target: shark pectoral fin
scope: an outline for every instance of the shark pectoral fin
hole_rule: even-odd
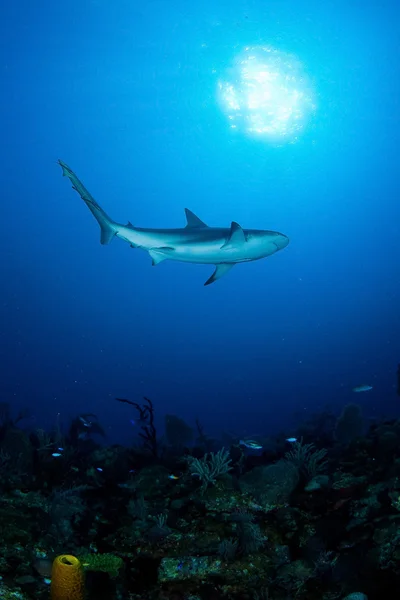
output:
[[[158,248],[153,248],[148,250],[150,256],[152,260],[152,266],[154,266],[165,260],[169,258],[169,254],[171,254],[171,252],[174,252],[174,248],[168,247],[160,247]]]
[[[229,236],[225,243],[221,247],[221,249],[227,249],[236,247],[245,243],[246,241],[245,235],[243,230],[241,226],[236,222],[232,222]]]
[[[204,284],[206,286],[210,284],[219,279],[231,270],[235,263],[221,263],[216,265],[216,269],[212,275]]]
[[[186,208],[185,207],[185,211],[187,222],[186,228],[203,228],[208,227],[203,221],[196,216],[193,212]]]

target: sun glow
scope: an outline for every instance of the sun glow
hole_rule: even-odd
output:
[[[294,142],[304,130],[311,116],[316,109],[313,90],[300,62],[296,57],[267,46],[259,47],[246,47],[236,60],[234,67],[228,70],[225,77],[218,82],[220,102],[229,119],[231,128],[236,129],[271,140]]]

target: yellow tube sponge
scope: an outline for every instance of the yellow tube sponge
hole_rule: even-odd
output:
[[[75,556],[69,555],[61,555],[56,557],[52,565],[51,586],[51,600],[84,600],[85,596],[84,573],[81,563]]]

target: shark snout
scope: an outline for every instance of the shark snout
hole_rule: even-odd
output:
[[[277,246],[278,250],[284,249],[289,243],[289,238],[283,234],[277,234],[277,235],[274,240],[274,244]]]

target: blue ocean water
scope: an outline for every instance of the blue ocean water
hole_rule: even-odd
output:
[[[337,413],[355,398],[351,388],[364,383],[374,388],[357,396],[366,418],[399,415],[395,370],[400,359],[398,149],[400,140],[398,119],[399,7],[393,2],[226,1],[197,3],[156,1],[143,3],[97,0],[34,3],[25,1],[2,6],[2,161],[1,178],[3,223],[1,241],[1,399],[15,408],[30,407],[32,427],[52,426],[57,420],[66,424],[79,412],[97,413],[110,441],[130,442],[133,435],[129,406],[116,404],[115,397],[153,399],[160,428],[166,413],[178,414],[193,426],[196,416],[213,436],[227,430],[242,435],[293,431],[302,419],[327,407]],[[185,206],[210,225],[229,227],[232,220],[245,227],[278,230],[290,237],[290,246],[275,256],[237,267],[210,287],[202,287],[213,267],[166,261],[154,268],[148,255],[117,240],[101,247],[97,223],[61,173],[57,158],[64,160],[77,174],[103,208],[117,221],[145,227],[183,227]],[[218,100],[218,80],[245,46],[271,45],[300,59],[315,91],[316,110],[297,142],[280,144],[232,130]]]

